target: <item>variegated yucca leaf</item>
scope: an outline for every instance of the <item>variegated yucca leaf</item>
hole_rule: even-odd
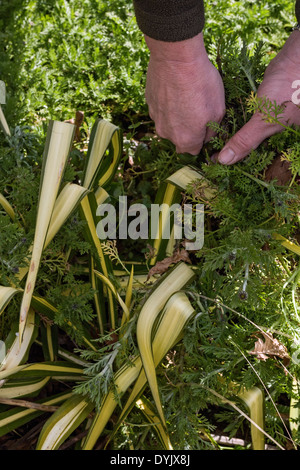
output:
[[[214,390],[207,388],[208,391],[219,399],[224,403],[228,404],[234,408],[239,414],[248,420],[251,426],[251,435],[253,439],[252,444],[254,450],[264,450],[264,438],[266,437],[277,445],[280,450],[285,450],[280,443],[264,430],[264,399],[262,391],[257,387],[253,387],[252,389],[248,390],[235,391],[235,398],[238,398],[244,402],[250,412],[248,416],[242,409],[237,406],[235,402],[221,395]],[[238,387],[236,384],[234,388]]]
[[[30,264],[23,295],[20,311],[19,337],[21,343],[25,326],[37,277],[39,267],[44,246],[56,199],[73,139],[75,126],[67,123],[55,121],[51,121],[48,129],[43,159],[43,163],[36,225],[34,240],[33,244]]]
[[[53,397],[49,398],[49,397],[35,401],[39,404],[46,406],[45,407],[45,411],[38,410],[33,408],[21,408],[17,406],[9,409],[9,410],[0,413],[0,437],[37,418],[38,417],[47,412],[46,407],[51,406],[57,406],[72,396],[72,392],[67,391]]]
[[[167,450],[173,450],[169,435],[161,424],[160,420],[152,404],[146,397],[142,396],[137,400],[136,405],[143,414],[147,421],[151,424],[151,428],[156,435],[163,448]]]
[[[53,361],[56,359],[58,352],[58,329],[57,325],[50,323],[52,322],[42,321],[40,324],[41,343],[43,354],[45,361]]]
[[[134,265],[132,265],[129,277],[127,286],[126,291],[125,303],[128,308],[129,310],[130,308],[132,299],[133,291],[134,273]]]
[[[94,192],[98,206],[102,204],[108,200],[110,196],[109,195],[105,189],[99,186]]]
[[[0,287],[0,316],[12,298],[18,293],[23,292],[19,289],[17,289],[13,287],[1,286]]]
[[[155,306],[153,299],[153,309],[157,308],[161,311],[167,301],[161,321],[157,325],[153,333],[154,337],[153,342],[153,357],[156,367],[164,357],[168,351],[181,337],[183,328],[186,323],[193,313],[194,310],[185,294],[181,293],[174,293],[168,280],[170,274],[168,273],[154,289],[151,295],[160,297],[163,290],[165,294],[164,300],[160,301],[158,298]],[[137,356],[130,365],[126,364],[117,371],[114,378],[114,385],[120,397],[124,394],[137,378],[139,378],[138,385],[135,389],[132,399],[126,406],[127,413],[135,403],[141,392],[147,383],[146,373],[140,374],[142,367],[142,361],[140,356]],[[114,390],[110,390],[103,399],[101,404],[101,408],[93,420],[86,438],[85,437],[83,448],[87,450],[92,449],[105,427],[118,403],[115,396]],[[193,277],[193,273],[191,269],[184,265],[178,265],[176,271],[181,280],[181,288]],[[61,430],[63,425],[68,429],[69,423],[61,413],[61,419],[53,422],[55,428],[47,427],[47,432],[54,436]],[[51,445],[48,441],[48,448],[55,448],[56,442],[54,438]],[[39,445],[41,449],[45,448],[43,443]],[[159,312],[155,312],[157,317]],[[70,419],[74,417],[69,415]]]
[[[106,315],[105,300],[103,286],[101,279],[95,274],[96,271],[94,258],[91,254],[89,257],[89,276],[91,284],[94,291],[94,305],[97,316],[99,330],[101,335],[104,335],[105,331],[105,327],[107,320]]]
[[[158,412],[163,423],[165,424],[163,411],[161,405],[159,395],[155,370],[155,363],[152,346],[153,328],[160,312],[168,299],[175,293],[183,289],[185,285],[193,279],[194,274],[191,268],[184,264],[180,263],[168,273],[168,275],[158,282],[154,290],[144,304],[138,317],[136,333],[139,350],[142,360],[144,369]]]
[[[10,217],[13,221],[15,218],[15,213],[13,208],[7,199],[1,194],[0,195],[0,205]]]
[[[249,390],[243,390],[236,395],[245,403],[249,410],[249,415],[251,419],[257,426],[251,424],[251,432],[252,444],[253,450],[265,450],[265,434],[260,430],[264,430],[264,396],[263,391],[257,387],[253,387]]]
[[[118,127],[103,119],[98,119],[93,126],[91,133],[86,161],[86,165],[84,173],[83,187],[97,191],[100,186],[100,188],[105,188],[114,176],[122,154],[122,133]]]
[[[48,229],[44,245],[44,248],[46,248],[55,236],[66,221],[71,215],[75,210],[82,199],[88,193],[87,189],[79,185],[75,184],[67,183],[63,188],[57,198],[55,202]]]
[[[299,428],[300,418],[300,411],[299,404],[300,398],[299,389],[299,385],[298,381],[296,377],[293,377],[292,384],[292,396],[290,400],[289,419],[289,423],[293,438],[297,433]]]
[[[115,298],[116,298],[122,309],[125,316],[126,320],[129,320],[130,312],[129,314],[129,309],[119,294],[116,286],[105,276],[101,273],[96,270],[95,271],[95,275],[102,280],[102,281],[110,290],[113,294]]]
[[[186,190],[193,182],[197,182],[197,184],[201,185],[201,189],[205,200],[209,200],[213,198],[216,194],[216,189],[212,187],[211,183],[204,177],[198,168],[191,166],[186,166],[181,168],[171,175],[166,178],[166,182],[170,183],[177,187],[181,190]]]
[[[273,238],[277,240],[281,240],[283,246],[289,250],[290,251],[298,255],[300,255],[300,246],[292,242],[281,235],[279,234],[274,233],[273,236]]]
[[[35,338],[37,334],[37,327],[35,317],[35,313],[33,309],[29,309],[28,320],[25,328],[24,329],[23,340],[20,345],[18,334],[15,332],[13,330],[11,334],[12,338],[11,344],[7,344],[7,352],[6,356],[2,362],[0,368],[0,374],[4,374],[17,367],[26,361],[29,351],[31,345]],[[4,376],[0,381],[0,387],[4,386],[5,380]],[[0,390],[1,393],[1,387]]]
[[[194,309],[185,294],[178,292],[169,299],[154,334],[153,345],[153,355],[155,367],[161,362],[167,353],[176,343],[181,337],[184,326],[194,313]],[[114,426],[114,433],[116,432],[122,421],[130,411],[140,396],[144,388],[148,384],[147,380],[140,356],[138,356],[130,366],[125,366],[117,372],[114,383],[121,397],[135,381],[134,386],[127,401],[120,414],[118,423]],[[84,449],[91,450],[104,429],[108,420],[116,407],[117,402],[113,391],[110,391],[104,398],[100,411],[95,417],[84,443]]]
[[[83,448],[85,450],[91,450],[102,433],[107,423],[115,409],[118,403],[115,394],[113,390],[110,390],[103,398],[100,410],[93,419],[87,436],[84,441]],[[142,366],[141,358],[138,356],[133,359],[130,365],[125,365],[116,372],[114,378],[114,382],[117,392],[120,397],[123,395],[136,379]]]
[[[174,173],[167,178],[160,187],[156,195],[155,204],[157,204],[161,207],[159,225],[156,229],[156,234],[151,241],[155,254],[150,260],[150,264],[153,265],[167,256],[172,254],[175,246],[174,233],[174,213],[170,211],[172,205],[180,203],[182,196],[182,191],[186,190],[189,185],[196,181],[201,185],[201,189],[206,200],[210,199],[215,196],[215,191],[201,173],[200,170],[189,166],[185,166]],[[166,230],[170,227],[170,231]]]
[[[49,381],[51,377],[46,377],[42,378],[36,378],[25,380],[21,380],[17,381],[12,379],[5,383],[0,389],[0,399],[3,398],[8,399],[24,397],[35,397],[45,386]]]
[[[87,400],[78,395],[72,395],[69,399],[65,401],[61,407],[57,410],[45,424],[40,434],[36,449],[39,450],[54,450],[58,448],[76,428],[86,419],[93,409],[93,404]]]
[[[155,367],[160,363],[170,349],[175,346],[178,341],[182,338],[184,327],[188,321],[194,314],[194,309],[186,295],[182,292],[177,292],[169,299],[164,308],[158,324],[156,325],[153,342],[153,356]],[[110,437],[111,440],[124,419],[139,399],[143,391],[148,383],[144,368],[140,368],[139,374],[127,400],[123,407],[118,420]],[[157,417],[160,421],[160,428],[164,430],[164,435],[168,434],[165,426],[160,417],[156,412]]]
[[[82,199],[88,192],[88,190],[76,184],[67,183],[62,190],[58,196],[55,202],[48,229],[43,249],[47,247],[61,228],[66,221],[76,209]],[[25,266],[20,268],[16,276],[20,282],[27,275],[29,267]],[[29,248],[28,258],[32,257],[32,245]]]
[[[65,380],[77,380],[83,377],[84,373],[82,367],[75,364],[69,364],[68,362],[60,361],[54,362],[47,362],[28,364],[19,365],[12,368],[6,370],[0,371],[0,380],[6,379],[9,377],[13,377],[14,380],[18,380],[30,378],[53,377],[64,377]]]
[[[97,225],[97,218],[96,214],[98,205],[95,194],[91,192],[82,199],[80,206],[81,218],[86,221],[85,231],[86,239],[94,248],[94,259],[92,263],[95,267],[97,271],[101,272],[106,278],[114,278],[112,263],[108,256],[105,254],[102,248],[101,243],[96,231]],[[99,303],[98,308],[103,310],[98,315],[99,319],[104,318],[109,312],[109,321],[112,329],[115,329],[117,325],[116,320],[116,315],[117,315],[115,298],[111,290],[104,286],[98,285],[99,291],[99,298],[103,300],[104,296],[107,296],[108,309],[107,311],[103,302]],[[101,325],[101,329],[103,329],[103,325]]]
[[[154,265],[156,262],[165,258],[168,246],[170,242],[170,236],[167,232],[168,227],[170,230],[170,235],[172,232],[172,228],[174,224],[174,214],[171,210],[172,204],[178,204],[181,200],[181,192],[173,183],[163,182],[158,191],[155,200],[155,204],[160,206],[160,208],[158,225],[155,227],[156,231],[154,235],[154,227],[151,227],[151,244],[155,253],[150,260],[150,265]]]

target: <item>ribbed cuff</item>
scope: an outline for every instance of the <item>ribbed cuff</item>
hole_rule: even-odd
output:
[[[136,18],[138,25],[142,32],[153,39],[169,42],[174,42],[189,39],[200,33],[203,29],[205,20],[203,0],[134,0],[134,5]]]

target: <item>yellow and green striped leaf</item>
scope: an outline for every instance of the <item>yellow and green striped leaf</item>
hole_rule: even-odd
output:
[[[96,214],[97,210],[97,202],[94,193],[90,193],[84,197],[80,205],[80,211],[82,219],[86,221],[85,233],[87,241],[94,247],[94,262],[96,269],[100,272],[107,278],[114,278],[113,270],[111,262],[108,256],[103,251],[100,239],[99,239],[96,231],[97,223],[97,218]],[[100,298],[99,307],[103,304],[103,299],[106,292],[107,294],[108,309],[111,328],[116,329],[116,303],[112,291],[105,286],[100,290],[98,294]],[[105,316],[105,311],[100,316]]]
[[[40,434],[36,450],[56,450],[85,419],[86,419],[93,409],[93,405],[87,400],[78,395],[74,395],[67,400],[63,404],[51,417],[45,424]]]
[[[27,359],[29,349],[37,334],[37,327],[35,317],[35,313],[33,309],[29,309],[28,320],[24,330],[23,339],[21,345],[17,334],[9,348],[7,353],[0,367],[0,374],[8,372],[26,361]],[[4,385],[5,380],[0,378],[0,387]]]
[[[7,411],[0,413],[0,437],[7,434],[12,431],[20,427],[45,413],[47,411],[42,411],[32,408],[21,408],[17,406],[12,408]],[[59,405],[66,400],[72,396],[72,392],[64,392],[60,394],[49,398],[49,397],[40,400],[36,400],[36,403],[47,406],[55,406]]]
[[[13,287],[0,286],[0,316],[2,313],[7,305],[14,296],[15,295],[18,293],[22,292],[22,291]]]
[[[153,342],[153,349],[154,361],[156,366],[160,363],[167,353],[176,343],[180,339],[184,327],[189,318],[193,315],[194,310],[186,295],[182,292],[178,292],[171,297],[165,307],[162,317],[155,330],[155,334]],[[130,366],[125,366],[117,372],[114,382],[120,397],[124,394],[133,383],[135,381],[134,387],[124,407],[117,423],[114,427],[114,434],[122,421],[135,404],[147,383],[147,379],[144,371],[142,368],[142,362],[140,356],[137,356]],[[103,400],[100,411],[96,414],[84,443],[84,450],[91,450],[104,429],[117,404],[113,391],[109,391]]]
[[[10,217],[13,221],[15,218],[15,213],[13,208],[7,199],[1,194],[0,195],[0,205]]]
[[[36,396],[45,386],[49,382],[50,378],[49,377],[45,377],[37,380],[36,378],[23,381],[25,380],[19,381],[10,381],[4,384],[0,389],[0,398],[18,398],[23,397]]]
[[[199,169],[195,167],[189,166],[185,166],[180,169],[174,173],[166,179],[167,182],[173,184],[181,190],[186,190],[189,185],[194,182],[201,183],[201,189],[203,193],[205,200],[209,200],[215,196],[216,192],[215,188],[212,187],[210,182],[203,176]]]
[[[105,276],[101,273],[96,270],[94,271],[95,275],[103,281],[106,286],[110,289],[114,296],[117,300],[121,307],[125,316],[126,320],[129,320],[129,316],[130,316],[129,310],[126,304],[123,300],[119,294],[115,285]]]
[[[85,188],[76,184],[67,183],[63,188],[57,198],[55,202],[47,233],[45,241],[44,248],[48,246],[51,241],[66,221],[69,218],[85,195],[87,194],[88,190]]]
[[[98,187],[105,188],[114,176],[122,154],[122,133],[118,127],[103,119],[98,119],[95,123],[92,129],[88,149],[86,160],[86,165],[84,173],[83,186],[89,189],[97,190]]]
[[[0,371],[0,380],[6,379],[13,376],[15,380],[19,380],[28,378],[55,377],[67,377],[71,380],[77,380],[83,377],[84,373],[83,368],[75,364],[71,364],[67,362],[63,361],[57,361],[53,362],[46,362],[20,365],[6,370]]]
[[[191,268],[181,262],[161,280],[144,304],[138,317],[136,333],[139,350],[142,360],[145,372],[158,412],[163,423],[165,424],[164,417],[159,395],[155,370],[155,366],[154,351],[152,347],[153,333],[153,327],[162,309],[169,298],[175,293],[181,290],[189,282],[193,279],[194,274]],[[179,333],[175,329],[174,336],[174,341],[176,340]]]
[[[161,424],[160,420],[152,404],[146,397],[142,396],[136,403],[136,405],[143,414],[150,424],[152,429],[165,450],[173,450],[170,439],[169,435]]]
[[[296,437],[299,427],[300,418],[299,397],[300,396],[299,391],[299,386],[298,381],[296,377],[293,377],[292,382],[292,396],[290,400],[289,419],[289,423],[291,431],[293,437]]]
[[[249,390],[244,390],[238,393],[238,397],[246,404],[249,410],[249,415],[251,419],[256,425],[251,424],[251,432],[252,446],[253,450],[265,450],[265,436],[261,429],[264,430],[264,396],[263,391],[257,387],[253,387]]]
[[[188,185],[197,180],[197,184],[201,184],[201,188],[204,198],[210,200],[215,194],[215,189],[211,187],[211,185],[204,177],[201,173],[200,170],[193,167],[185,166],[174,173],[167,178],[160,187],[156,195],[155,204],[158,204],[161,208],[159,216],[159,224],[156,235],[152,237],[151,243],[155,251],[155,255],[151,259],[149,264],[153,265],[172,253],[175,245],[173,226],[174,228],[174,214],[170,210],[173,204],[178,204],[182,198],[182,191],[187,189]],[[164,238],[165,231],[169,224],[170,230],[170,236]]]
[[[51,121],[48,130],[45,148],[43,158],[43,164],[38,205],[38,209],[34,240],[33,244],[30,264],[23,295],[20,311],[19,337],[21,343],[25,326],[37,277],[40,262],[53,210],[69,153],[73,140],[74,130],[74,126],[67,123],[55,121]]]

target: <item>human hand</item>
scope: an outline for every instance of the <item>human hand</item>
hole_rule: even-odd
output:
[[[293,97],[299,94],[295,88],[296,83],[299,87],[300,75],[300,31],[294,31],[290,36],[282,49],[275,58],[271,61],[266,70],[263,81],[259,87],[257,94],[258,98],[265,97],[272,102],[276,101],[276,105],[283,106],[283,112],[278,116],[278,120],[284,125],[300,125],[300,109]],[[267,122],[259,112],[255,112],[249,121],[229,140],[220,153],[216,156],[216,160],[223,164],[233,164],[239,161],[248,155],[252,150],[257,148],[265,139],[275,134],[282,132],[285,128],[280,124]]]
[[[208,122],[212,121],[220,123],[225,113],[225,107],[224,86],[220,75],[209,59],[204,45],[202,32],[195,37],[184,41],[172,43],[155,40],[145,36],[146,41],[150,51],[150,58],[147,75],[146,90],[145,94],[150,116],[155,122],[157,134],[161,137],[171,141],[175,144],[177,153],[189,153],[195,156],[199,153],[204,143],[208,142],[214,134],[207,126]]]

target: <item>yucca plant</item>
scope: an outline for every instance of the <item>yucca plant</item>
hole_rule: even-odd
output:
[[[4,312],[13,300],[19,307],[19,323],[14,325],[6,340],[7,353],[0,367],[0,398],[9,408],[0,413],[0,436],[50,410],[53,414],[46,422],[40,434],[37,449],[58,449],[79,426],[83,426],[87,434],[80,440],[80,449],[94,449],[117,409],[118,416],[110,435],[105,434],[105,449],[109,446],[129,413],[137,409],[151,425],[161,448],[172,450],[172,441],[164,411],[156,373],[156,369],[173,347],[182,340],[187,323],[195,316],[195,305],[188,293],[188,286],[194,282],[195,266],[184,263],[182,259],[171,259],[170,267],[157,277],[148,270],[174,252],[177,240],[163,238],[167,214],[162,212],[157,237],[148,240],[152,254],[148,267],[146,262],[136,265],[121,261],[115,244],[100,240],[97,234],[97,206],[110,198],[109,190],[122,156],[122,134],[119,128],[101,119],[95,122],[91,134],[83,173],[79,182],[63,182],[73,137],[73,127],[70,123],[50,122],[44,153],[36,222],[33,242],[29,247],[25,265],[21,267],[10,285],[0,286],[0,313]],[[92,291],[93,316],[83,321],[79,328],[74,318],[66,316],[38,283],[40,266],[43,261],[43,254],[74,213],[80,214],[89,250],[83,264],[76,267],[89,281]],[[249,390],[234,385],[226,398],[208,388],[211,397],[222,403],[232,404],[251,423],[253,449],[264,449],[266,436],[273,440],[264,429],[263,393],[257,387]],[[184,166],[167,178],[160,188],[155,201],[168,207],[181,200],[183,192],[196,183],[203,202],[215,198],[216,188],[212,189],[205,176],[195,167]],[[24,408],[23,397],[36,397],[51,382],[70,382],[72,388],[43,399],[35,399],[36,408],[27,402],[28,409]],[[81,347],[74,351],[61,348],[58,343],[58,333],[55,320],[60,315],[59,329],[80,338]],[[12,222],[16,218],[16,210],[4,196],[0,202]],[[30,358],[32,345],[41,345],[44,361],[36,362]],[[234,404],[233,400],[241,400],[249,410],[249,417]],[[72,295],[76,304],[76,292],[65,291],[64,296]],[[151,403],[144,391],[150,392]],[[71,250],[65,247],[69,257]]]

